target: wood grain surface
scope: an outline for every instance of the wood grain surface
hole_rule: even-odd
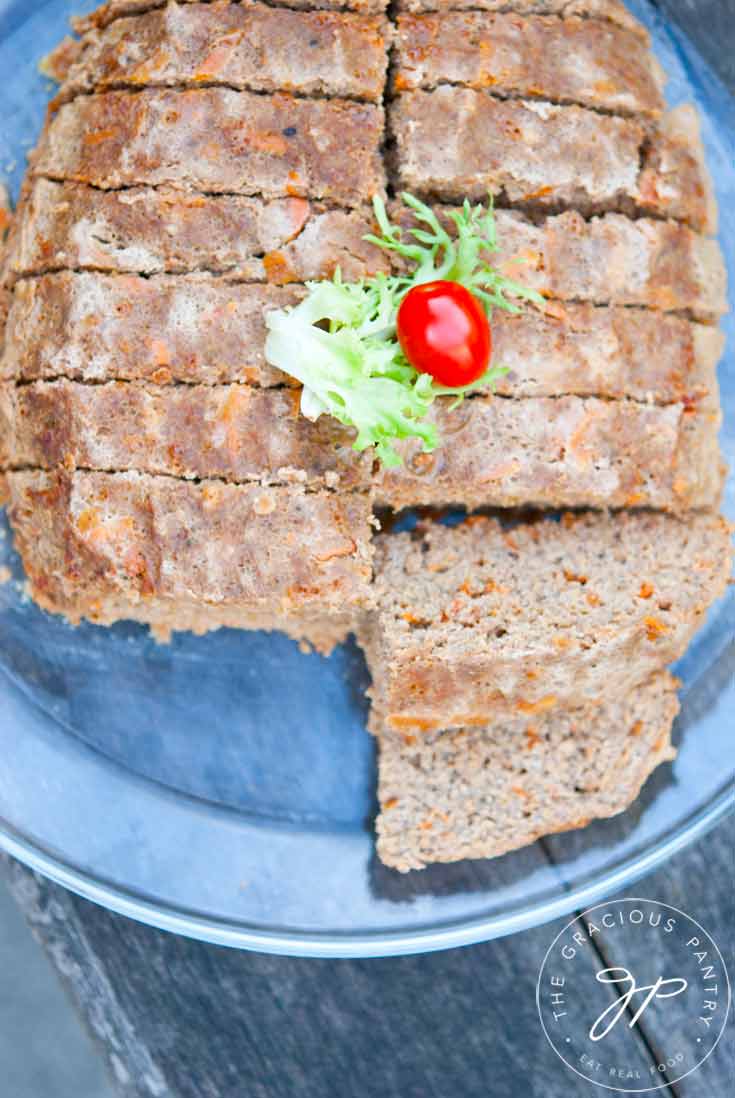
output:
[[[110,1065],[120,1094],[129,1098],[468,1098],[587,1098],[598,1091],[562,1064],[545,1040],[535,1006],[536,983],[544,954],[566,920],[482,945],[430,955],[361,961],[319,961],[234,952],[153,930],[107,912],[35,876],[15,863],[7,863],[12,891],[77,1002]],[[735,820],[731,819],[626,894],[652,898],[685,910],[705,926],[719,944],[733,973],[735,910],[732,881]],[[710,1059],[688,1079],[657,1092],[666,1098],[726,1098],[732,1091],[733,1025]],[[657,1033],[646,1024],[638,1033],[638,1060],[643,1069],[655,1060]],[[633,942],[623,958],[608,957],[606,962],[636,966]]]

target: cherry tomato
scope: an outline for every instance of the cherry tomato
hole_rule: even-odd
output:
[[[480,301],[468,290],[457,282],[438,280],[414,287],[404,297],[397,314],[397,334],[403,352],[417,371],[430,374],[439,384],[449,387],[464,386],[478,379],[486,370],[490,360],[492,345],[491,332],[486,313]]]

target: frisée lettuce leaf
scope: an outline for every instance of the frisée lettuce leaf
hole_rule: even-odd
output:
[[[389,220],[383,201],[375,197],[373,204],[380,235],[368,235],[364,239],[400,257],[406,273],[394,275],[379,274],[356,282],[344,282],[338,270],[333,279],[306,283],[307,294],[298,305],[268,312],[265,356],[270,363],[302,383],[301,412],[310,420],[327,413],[356,431],[353,448],[361,452],[372,445],[384,467],[400,465],[403,459],[394,444],[403,438],[419,438],[426,453],[441,445],[435,425],[425,418],[437,396],[454,396],[459,403],[468,392],[489,388],[507,370],[494,365],[472,384],[454,389],[438,385],[429,374],[419,372],[407,361],[396,336],[396,317],[402,298],[415,286],[438,279],[460,282],[480,300],[490,317],[494,308],[520,312],[519,301],[541,301],[540,295],[498,273],[488,262],[488,255],[498,251],[492,205],[464,206],[450,215],[456,228],[456,237],[450,236],[431,209],[407,193],[401,199],[412,210],[416,225],[405,233]]]

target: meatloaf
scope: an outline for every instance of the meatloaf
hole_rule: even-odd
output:
[[[299,413],[299,394],[283,390],[261,391],[244,386],[177,386],[172,389],[117,382],[87,385],[62,380],[0,389],[0,423],[5,422],[5,442],[0,444],[0,461],[7,467],[77,467],[104,470],[132,470],[193,478],[216,476],[232,482],[325,482],[332,488],[368,487],[375,480],[378,503],[398,509],[415,504],[483,506],[650,506],[673,512],[714,507],[721,489],[717,436],[721,416],[718,410],[694,411],[681,404],[664,405],[574,397],[509,399],[477,397],[456,408],[446,399],[432,410],[442,438],[451,442],[428,455],[413,441],[401,445],[405,465],[373,475],[373,458],[351,450],[354,434],[326,416],[313,425]]]
[[[417,732],[485,724],[501,713],[535,714],[624,694],[683,654],[710,604],[725,591],[731,568],[730,528],[714,515],[688,515],[685,521],[656,513],[586,514],[522,523],[475,516],[454,527],[431,522],[414,532],[376,538],[375,583],[376,612],[366,617],[360,631],[373,678],[372,728],[379,733]]]
[[[390,27],[384,18],[344,12],[290,10],[250,0],[233,3],[168,5],[128,18],[118,18],[107,30],[88,33],[62,84],[57,102],[62,102],[81,93],[126,87],[177,87],[219,84],[241,90],[275,92],[287,88],[293,93],[361,99],[378,103],[382,97],[387,64],[386,38]]]
[[[492,14],[480,10],[444,11],[398,17],[393,87],[397,92],[448,84],[491,90],[495,96],[525,96],[561,103],[571,103],[624,114],[660,117],[664,104],[662,92],[665,76],[642,38],[633,31],[613,24],[574,16],[561,19],[556,15],[524,15],[512,10]]]
[[[384,863],[403,872],[433,863],[499,856],[549,834],[586,826],[593,819],[612,816],[626,809],[654,768],[675,756],[669,735],[677,711],[676,682],[668,674],[659,674],[626,695],[615,694],[602,703],[558,713],[497,715],[485,725],[380,740],[379,760],[378,854]]]
[[[363,210],[328,209],[318,203],[295,197],[266,200],[259,197],[192,194],[167,189],[137,188],[121,191],[103,191],[78,183],[58,183],[40,177],[29,186],[24,202],[23,216],[17,219],[9,247],[8,280],[65,269],[143,274],[204,272],[225,275],[236,281],[285,283],[332,277],[338,267],[344,278],[352,281],[388,268],[386,256],[363,238],[373,227],[371,217]]]
[[[32,160],[34,172],[52,179],[75,181],[106,189],[144,185],[166,185],[181,190],[277,197],[294,196],[328,200],[335,204],[356,205],[383,191],[384,175],[379,153],[383,135],[382,111],[377,105],[342,99],[303,99],[284,92],[267,96],[225,88],[203,87],[190,90],[144,88],[136,92],[116,91],[83,96],[61,105],[52,117]]]
[[[324,648],[345,635],[354,613],[371,605],[371,501],[367,494],[304,491],[303,487],[234,486],[214,480],[192,483],[169,477],[152,477],[134,473],[68,472],[58,469],[52,472],[26,471],[6,474],[10,516],[34,597],[43,607],[78,621],[83,617],[105,625],[123,616],[152,624],[160,630],[190,628],[195,619],[198,631],[223,625],[280,628]]]
[[[544,208],[570,204],[586,214],[612,210],[676,218],[703,232],[714,230],[712,202],[698,143],[679,132],[678,117],[671,117],[652,137],[644,124],[628,117],[602,115],[588,108],[554,104],[544,100],[507,100],[475,88],[441,85],[432,91],[419,90],[400,93],[391,105],[390,118],[397,145],[399,184],[416,195],[448,201],[483,200],[489,190],[505,202]]]

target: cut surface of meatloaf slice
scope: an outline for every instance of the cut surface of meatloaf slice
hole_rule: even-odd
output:
[[[520,15],[556,15],[564,18],[581,17],[606,21],[624,27],[648,42],[648,35],[645,29],[631,14],[621,0],[397,0],[396,8],[400,12],[419,13],[475,10],[493,13],[510,11]]]
[[[8,319],[6,345],[0,376],[6,379],[69,377],[89,380],[146,378],[159,383],[178,381],[189,383],[245,382],[266,386],[294,383],[264,360],[265,312],[297,301],[301,288],[230,283],[204,275],[143,277],[63,272],[16,283]]]
[[[371,598],[371,501],[367,494],[308,493],[298,487],[233,486],[214,481],[191,483],[170,477],[59,471],[50,473],[34,471],[7,474],[9,512],[33,596],[43,607],[78,621],[82,617],[104,624],[122,618],[153,621],[165,611],[174,630],[179,602],[186,622],[197,611],[202,620],[211,608],[216,626],[250,614],[259,620],[314,621],[337,615],[342,622],[351,612],[369,605]]]
[[[555,16],[522,16],[512,12],[493,14],[478,11],[442,12],[401,16],[397,22],[397,48],[392,87],[398,92],[447,84],[491,89],[496,96],[525,96],[559,103],[574,104],[625,114],[658,117],[663,110],[664,74],[641,37],[605,21],[580,18],[560,19]]]
[[[592,507],[648,506],[675,512],[716,506],[721,487],[717,445],[718,410],[691,413],[678,403],[664,407],[631,402],[561,397],[520,399],[476,398],[453,410],[450,401],[441,401],[434,416],[445,444],[432,454],[421,454],[418,443],[403,443],[406,466],[375,473],[378,502],[396,509],[417,505]],[[354,434],[327,416],[313,424],[300,415],[298,390],[258,390],[245,386],[145,386],[122,382],[89,385],[60,381],[0,387],[0,423],[4,440],[0,445],[0,465],[17,468],[65,466],[112,471],[127,470],[192,478],[218,477],[232,482],[301,483],[347,489],[372,485],[373,454],[351,450]]]
[[[137,92],[118,91],[82,97],[61,105],[48,124],[31,164],[35,173],[59,180],[71,180],[109,189],[143,185],[164,185],[183,190],[279,197],[296,196],[325,199],[339,205],[359,205],[383,190],[384,176],[380,155],[383,127],[383,110],[375,105],[339,99],[300,99],[284,94],[262,95],[223,88],[202,88],[197,90],[144,89]]]
[[[386,36],[390,27],[384,19],[341,12],[321,12],[290,10],[248,0],[233,3],[169,5],[116,21],[105,30],[93,32],[85,39],[77,62],[71,66],[60,92],[61,102],[80,93],[125,87],[225,85],[236,89],[269,92],[284,90],[301,94],[350,97],[378,102],[382,98],[387,62]]]
[[[713,230],[711,193],[698,148],[663,131],[652,136],[641,123],[632,119],[605,115],[586,108],[551,104],[545,101],[499,99],[486,91],[442,85],[431,91],[411,91],[400,94],[391,105],[390,118],[396,141],[396,161],[400,186],[417,195],[447,201],[484,200],[490,190],[500,201],[538,207],[572,206],[587,214],[611,210],[646,213],[683,220],[697,230]]]
[[[294,282],[332,277],[338,267],[346,280],[355,281],[388,268],[385,253],[362,239],[374,229],[369,211],[328,209],[302,198],[263,199],[228,195],[193,195],[178,191],[137,188],[121,191],[102,191],[83,185],[38,179],[28,194],[10,240],[9,279],[67,268],[147,274],[201,271],[225,274],[246,281]]]
[[[500,856],[546,835],[586,826],[591,820],[613,816],[629,806],[654,768],[675,756],[669,735],[678,707],[675,679],[662,673],[623,697],[617,696],[592,707],[528,716],[497,717],[483,727],[471,727],[407,738],[407,742],[386,738],[380,743],[379,780],[378,854],[385,864],[399,870],[419,869],[431,863]]]
[[[573,210],[535,222],[517,211],[501,210],[495,212],[498,253],[489,254],[488,261],[502,273],[552,299],[631,306],[687,313],[709,323],[728,311],[726,270],[718,241],[699,235],[680,223],[644,218],[633,219],[614,213],[586,219]],[[393,205],[392,213],[404,229],[416,224],[404,210]],[[438,206],[434,209],[441,222],[452,232],[451,207]]]
[[[132,15],[143,14],[150,10],[164,7],[169,0],[109,0],[88,15],[79,17],[72,20],[74,27],[78,33],[83,34],[91,30],[107,27],[114,21],[120,18]],[[377,14],[385,12],[388,0],[270,0],[273,7],[299,10],[306,9],[318,11],[344,10],[362,14]],[[616,4],[618,0],[598,0],[602,3]],[[212,3],[213,8],[219,5]],[[191,0],[182,0],[187,3]]]
[[[374,588],[377,611],[363,622],[361,638],[373,679],[372,728],[384,735],[485,724],[504,712],[530,715],[622,695],[682,655],[710,604],[726,591],[731,565],[731,532],[725,520],[710,514],[690,515],[683,519],[645,512],[591,513],[506,525],[494,518],[474,517],[454,527],[431,523],[414,532],[376,538]]]
[[[473,397],[454,409],[449,401],[433,406],[429,418],[437,424],[442,444],[433,453],[423,453],[416,439],[397,444],[405,464],[379,472],[376,485],[378,503],[396,509],[419,505],[438,506],[458,504],[469,508],[535,506],[542,508],[607,507],[648,507],[676,513],[717,507],[723,483],[717,437],[722,418],[718,408],[695,412],[678,403],[664,407],[635,402],[571,397],[521,399]]]

